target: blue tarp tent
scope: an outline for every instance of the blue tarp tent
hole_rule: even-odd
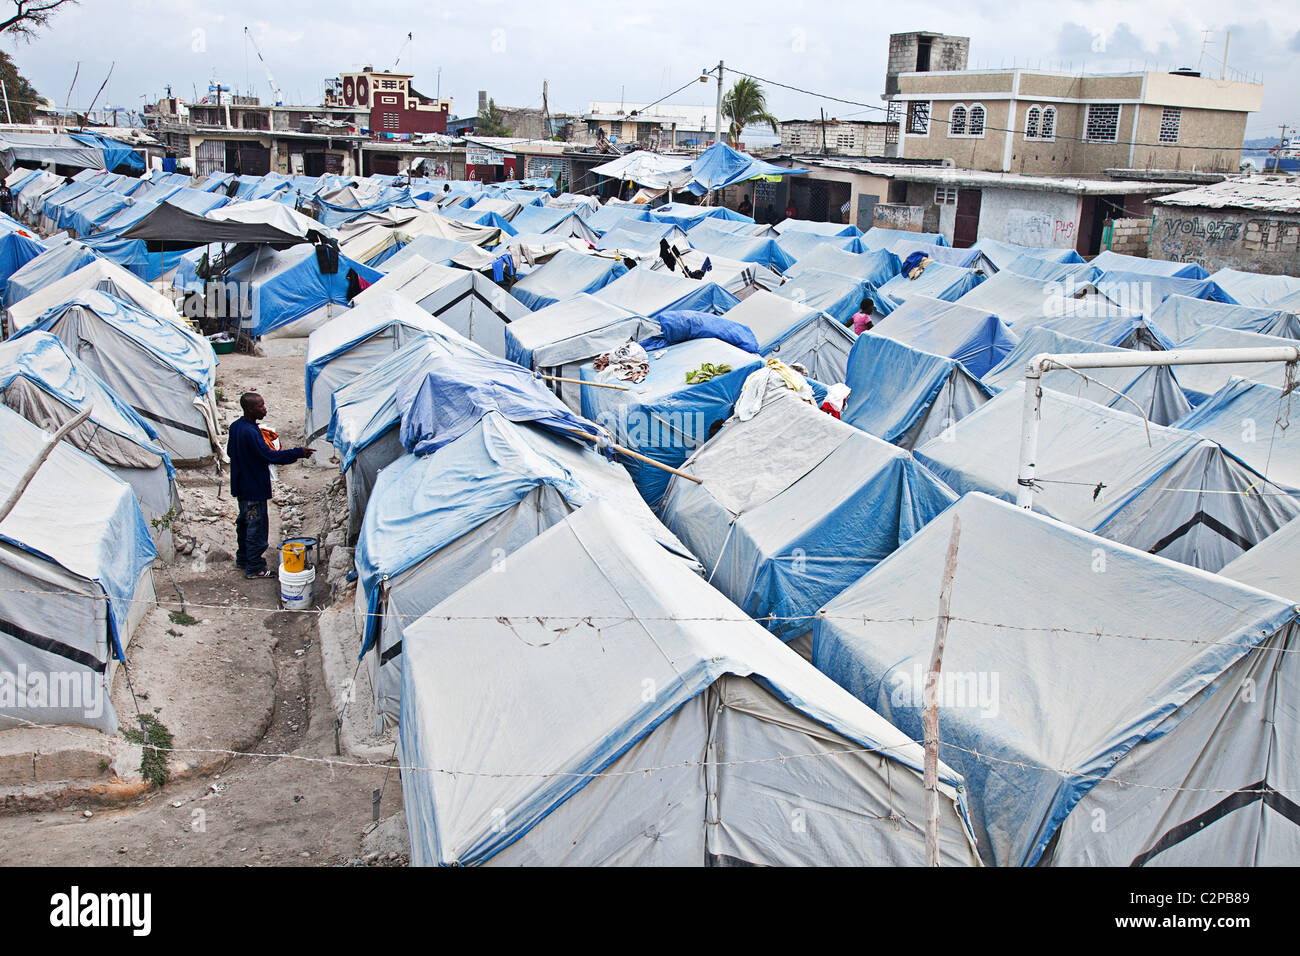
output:
[[[1172,343],[1180,345],[1204,327],[1212,326],[1300,340],[1300,318],[1295,313],[1272,307],[1252,307],[1214,302],[1174,294],[1169,296],[1150,313],[1151,322]]]
[[[335,274],[322,274],[314,245],[301,244],[281,251],[263,247],[236,263],[223,278],[224,283],[246,283],[251,295],[251,317],[245,320],[248,333],[257,337],[283,329],[287,334],[305,336],[329,318],[327,313],[348,308],[346,273],[352,268],[369,283],[379,279],[382,273],[340,255]]]
[[[470,243],[428,234],[419,235],[404,243],[398,242],[366,263],[373,268],[382,267],[381,271],[388,273],[410,259],[417,256],[436,265],[451,266],[455,257],[471,245]]]
[[[47,251],[47,246],[41,241],[15,229],[0,232],[0,301],[6,301],[9,281],[11,276],[29,262]]]
[[[770,226],[753,222],[714,218],[705,218],[691,227],[689,234],[692,238],[697,235],[717,234],[750,238],[776,238],[776,233]]]
[[[923,688],[934,641],[935,582],[941,578],[955,517],[962,522],[942,672],[964,683],[962,692],[941,676],[939,757],[963,774],[981,855],[987,864],[1005,866],[1284,865],[1294,856],[1295,822],[1267,795],[1298,787],[1294,722],[1261,719],[1260,707],[1241,704],[1242,687],[1250,686],[1260,701],[1281,700],[1298,679],[1289,649],[1298,621],[1292,602],[1108,542],[1045,517],[981,495],[967,495],[826,607],[814,626],[813,664],[914,739],[922,739]],[[1106,573],[1094,573],[1103,554]]]
[[[48,285],[94,261],[96,257],[95,252],[83,243],[69,239],[60,242],[53,240],[47,241],[45,251],[32,258],[10,275],[6,292],[5,307],[11,306]]]
[[[450,208],[444,208],[438,213],[446,218],[477,225],[482,225],[501,229],[506,235],[513,236],[518,233],[508,221],[496,212],[472,209]]]
[[[681,464],[707,437],[711,424],[728,417],[747,376],[764,364],[761,358],[716,339],[697,339],[672,346],[651,356],[649,373],[641,383],[619,382],[628,385],[629,391],[587,387],[582,389],[582,413],[586,418],[609,429],[620,444],[673,468]],[[627,467],[644,499],[654,506],[667,488],[669,473],[635,461],[627,461]],[[704,364],[729,365],[732,370],[699,384],[687,384],[686,375]],[[619,381],[604,373],[597,373],[589,362],[580,369],[582,381]]]
[[[973,247],[979,249],[994,266],[1000,270],[1020,256],[1026,255],[1056,263],[1083,263],[1083,259],[1073,248],[1058,248],[1028,247],[986,238],[977,240]]]
[[[1072,307],[1063,315],[1055,317],[1026,319],[1017,324],[1016,328],[1022,335],[1032,328],[1047,328],[1068,336],[1120,348],[1152,351],[1169,349],[1174,346],[1155,325],[1143,316],[1117,308],[1097,315],[1100,310]]]
[[[748,352],[759,354],[760,347],[751,328],[731,318],[699,311],[678,310],[661,312],[655,317],[660,327],[658,332],[654,332],[639,340],[640,344],[648,353],[694,339],[715,338]]]
[[[878,297],[886,307],[883,311],[887,314],[916,294],[945,301],[956,301],[983,281],[986,276],[980,271],[933,262],[914,280],[901,273],[877,288]]]
[[[772,290],[773,294],[797,302],[826,313],[841,323],[847,325],[851,324],[852,316],[859,311],[864,298],[874,298],[872,286],[866,281],[835,273],[810,268],[800,270],[779,288]]]
[[[899,274],[901,263],[897,256],[885,249],[856,253],[834,248],[827,244],[806,253],[789,272],[789,279],[795,279],[810,271],[828,272],[867,282],[874,288],[878,288]]]
[[[996,270],[979,249],[971,247],[965,248],[954,248],[945,244],[938,244],[908,239],[898,239],[889,248],[901,261],[905,261],[912,253],[919,252],[937,262],[967,268],[981,268],[990,274]]]
[[[620,260],[603,256],[587,255],[568,249],[564,249],[515,284],[510,290],[511,294],[528,308],[533,311],[580,293],[594,293],[629,271]]]
[[[811,630],[811,618],[822,605],[875,566],[956,499],[954,494],[903,450],[837,420],[786,392],[748,421],[732,420],[683,465],[683,470],[701,479],[702,485],[674,477],[659,509],[663,520],[708,570],[710,583],[784,641],[795,639]]]
[[[706,218],[712,218],[753,224],[752,218],[721,206],[700,206],[681,203],[666,203],[649,211],[650,218],[654,221],[672,223],[689,232]]]
[[[605,204],[586,219],[587,225],[599,234],[603,234],[614,228],[627,222],[646,221],[652,221],[648,210],[644,205],[636,204]]]
[[[1211,280],[1162,276],[1136,272],[1124,272],[1112,269],[1104,272],[1094,283],[1097,289],[1115,301],[1150,312],[1172,294],[1232,304],[1232,298]]]
[[[691,172],[695,182],[709,190],[720,190],[732,185],[761,177],[777,176],[782,177],[807,173],[806,169],[780,166],[756,159],[721,142],[716,142],[701,153],[691,164]]]
[[[645,221],[627,219],[604,233],[596,244],[598,250],[616,250],[641,255],[657,255],[662,238],[678,248],[685,248],[688,243],[686,234],[675,224],[649,220]]]
[[[798,231],[788,231],[777,236],[777,244],[797,261],[823,246],[827,246],[838,251],[847,251],[856,240],[852,237],[837,236],[827,237],[813,233]]]
[[[1282,387],[1285,374],[1283,363],[1259,363],[1255,364],[1209,365],[1189,365],[1178,367],[1177,376],[1180,384],[1193,406],[1197,406],[1225,385],[1234,376]],[[1207,325],[1177,344],[1180,349],[1256,348],[1262,347],[1298,346],[1297,340]]]
[[[1115,271],[1136,274],[1193,279],[1198,280],[1208,278],[1208,273],[1199,264],[1192,262],[1174,262],[1120,254],[1106,249],[1096,256],[1090,264],[1103,271]]]
[[[713,282],[692,280],[675,273],[655,271],[638,266],[594,293],[596,298],[646,317],[654,317],[667,310],[690,310],[721,315],[738,304],[740,300]]]
[[[1091,283],[1103,273],[1092,263],[1063,263],[1028,255],[1022,255],[1009,262],[1004,262],[1001,269],[1014,274],[1047,282],[1067,283],[1072,281],[1075,286]]]
[[[874,226],[862,234],[861,241],[867,249],[889,249],[896,242],[900,240],[906,240],[943,246],[950,245],[941,233],[925,233]]]
[[[576,236],[593,243],[597,240],[598,234],[586,224],[581,214],[577,211],[544,206],[526,205],[511,220],[511,226],[520,234],[534,233],[563,236]]]
[[[744,325],[754,331],[760,355],[778,359],[788,365],[799,364],[805,368],[812,379],[827,383],[842,382],[845,377],[849,352],[854,344],[854,333],[837,320],[808,305],[760,290],[754,292],[727,314],[726,318]]]
[[[1020,338],[995,315],[984,310],[918,295],[910,297],[876,326],[872,333],[893,339],[921,351],[954,359],[960,362],[976,377],[980,377],[997,364],[1015,347]]]
[[[1042,385],[1062,393],[1088,399],[1101,405],[1132,413],[1139,409],[1145,417],[1159,425],[1172,425],[1191,409],[1190,402],[1179,386],[1173,369],[1167,365],[1086,370],[1087,379],[1066,369],[1053,369],[1042,376]],[[1016,348],[996,367],[983,376],[983,383],[998,392],[1024,381],[1027,365],[1034,356],[1045,353],[1067,354],[1080,353],[1121,353],[1127,350],[1071,337],[1044,327],[1035,327],[1026,331]]]
[[[863,235],[862,231],[855,225],[795,219],[786,219],[775,226],[776,231],[782,235],[797,233],[804,233],[826,237],[834,237],[855,238]]]
[[[778,245],[774,239],[741,236],[696,229],[689,236],[691,244],[694,248],[707,254],[763,265],[777,272],[784,272],[794,265],[795,259]]]
[[[1223,268],[1208,277],[1213,280],[1239,304],[1248,306],[1261,307],[1272,305],[1280,300],[1300,293],[1300,278],[1284,275],[1268,275]]]
[[[954,359],[925,352],[879,335],[865,333],[857,338],[850,353],[845,380],[851,391],[842,414],[842,420],[882,439],[910,450],[936,436],[948,433],[956,422],[992,397],[992,391]]]
[[[1289,402],[1280,387],[1235,377],[1195,409],[1174,423],[1177,427],[1196,432],[1219,443],[1267,478],[1292,491],[1300,491],[1300,437],[1295,430],[1286,427]]]

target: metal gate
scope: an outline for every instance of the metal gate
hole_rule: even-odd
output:
[[[226,146],[224,142],[215,140],[207,140],[198,144],[195,151],[196,174],[200,177],[206,176],[212,172],[225,172]]]

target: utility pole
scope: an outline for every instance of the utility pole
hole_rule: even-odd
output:
[[[825,157],[828,153],[826,135],[826,130],[825,113],[824,108],[820,108],[821,122],[822,146],[822,153]]]
[[[550,129],[548,99],[548,81],[544,79],[543,84],[542,94],[543,112],[544,116],[543,139],[550,139],[551,133]]]
[[[1221,64],[1221,80],[1225,79],[1226,75],[1227,63],[1231,33],[1230,35],[1230,30],[1225,32],[1225,42],[1223,58]]]
[[[724,63],[720,59],[717,69],[718,70],[715,116],[715,142],[721,142],[722,118],[722,106],[723,94],[722,90],[724,70]]]

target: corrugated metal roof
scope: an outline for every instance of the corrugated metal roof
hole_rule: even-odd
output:
[[[911,165],[832,159],[816,156],[797,155],[792,160],[802,165],[810,164],[906,181],[975,187],[1037,190],[1091,195],[1158,194],[1179,190],[1181,184],[1070,177],[1035,176],[933,165]]]
[[[1288,213],[1300,213],[1300,182],[1282,177],[1247,177],[1182,191],[1154,200],[1157,204],[1186,207],[1231,208]]]

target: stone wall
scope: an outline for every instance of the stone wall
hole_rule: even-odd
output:
[[[1195,261],[1211,273],[1224,267],[1267,274],[1300,275],[1300,215],[1251,210],[1164,206],[1155,205],[1148,253],[1151,257],[1174,261]]]

